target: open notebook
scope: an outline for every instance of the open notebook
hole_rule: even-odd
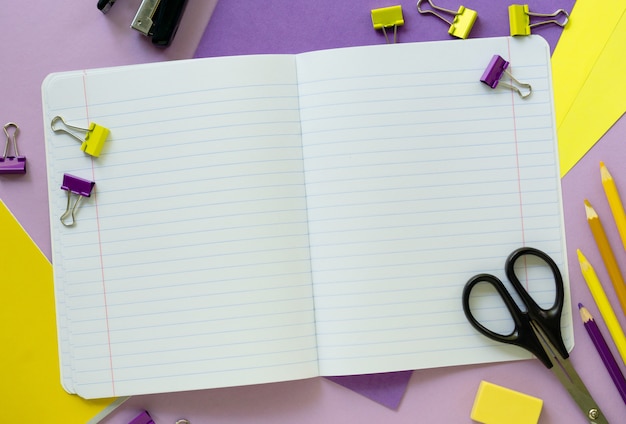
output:
[[[531,36],[358,47],[298,54],[224,57],[52,74],[42,84],[59,341],[64,388],[87,398],[229,386],[333,375],[370,373],[526,358],[522,349],[497,345],[476,333],[463,318],[460,293],[467,279],[479,271],[502,276],[505,257],[515,248],[527,244],[547,251],[566,273],[564,241],[548,46],[540,37]],[[50,122],[57,114],[76,126],[95,122],[112,130],[99,159],[86,155],[72,137],[51,132]],[[532,84],[533,94],[526,100],[505,89],[492,90],[478,81],[494,53],[509,60],[516,79]],[[66,192],[60,189],[64,172],[97,182],[93,194],[79,205],[75,227],[65,228],[58,219],[66,208]],[[568,344],[573,344],[570,308],[566,306],[563,324]],[[495,324],[507,314],[497,307],[492,314]]]

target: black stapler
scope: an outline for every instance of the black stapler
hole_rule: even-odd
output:
[[[163,47],[168,46],[174,38],[186,5],[188,0],[142,0],[137,12],[130,27],[151,38],[152,44]],[[117,0],[99,0],[97,6],[103,13],[107,13],[115,2]]]

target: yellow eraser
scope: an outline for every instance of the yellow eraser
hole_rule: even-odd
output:
[[[543,404],[543,400],[532,396],[528,395],[500,386],[481,380],[471,413],[471,419],[484,424],[537,424]]]

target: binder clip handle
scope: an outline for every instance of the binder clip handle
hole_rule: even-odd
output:
[[[3,128],[6,137],[5,150],[4,148],[3,159],[7,157],[9,149],[9,144],[12,144],[14,153],[16,157],[19,156],[16,139],[19,132],[19,127],[16,123],[10,122],[5,124]],[[14,128],[12,134],[9,133],[9,128]]]
[[[17,136],[19,132],[19,127],[15,122],[10,122],[4,125],[3,129],[6,136],[5,146],[2,157],[0,159],[0,174],[22,174],[26,173],[26,158],[19,155],[17,144]],[[15,156],[10,156],[10,149],[11,145]],[[9,131],[12,127],[13,131]]]
[[[550,14],[543,13],[527,12],[529,16],[535,17],[550,18],[552,17],[556,19],[547,20],[528,25],[531,28],[541,25],[548,24],[555,24],[561,27],[563,27],[568,23],[569,19],[569,15],[567,11],[563,9],[559,9],[554,12]],[[564,15],[562,21],[559,21],[557,17],[560,15]]]
[[[90,123],[88,128],[80,127],[68,124],[61,116],[55,116],[51,122],[51,127],[54,133],[66,133],[81,143],[81,150],[90,155],[95,157],[99,157],[105,142],[110,132],[109,129],[97,124],[93,122]],[[84,137],[82,138],[78,137],[75,132],[84,132]],[[59,120],[65,128],[57,127]]]
[[[78,142],[83,143],[85,138],[78,137],[74,132],[67,130],[70,129],[76,131],[80,131],[84,132],[86,137],[87,131],[88,133],[88,128],[80,127],[68,124],[65,121],[62,117],[57,115],[52,119],[51,124],[51,129],[56,133],[64,133],[69,135],[78,141]],[[56,127],[56,124],[60,121],[66,128],[60,128]]]
[[[67,191],[67,203],[66,210],[60,218],[61,223],[66,227],[70,227],[74,225],[76,221],[75,218],[76,211],[81,201],[84,197],[90,197],[92,191],[95,184],[95,182],[87,180],[68,174],[64,174],[61,189]],[[77,198],[72,207],[71,203],[72,194],[76,195]],[[66,221],[68,217],[71,217],[71,221],[67,222]]]
[[[432,9],[422,9],[420,6],[424,0],[417,0],[417,9],[419,13],[424,14],[430,13],[442,20],[450,25],[454,23],[435,11],[436,10],[453,15],[455,15],[458,13],[456,11],[437,6],[433,4],[431,0],[426,0]]]
[[[531,85],[527,83],[523,83],[514,78],[508,71],[504,71],[507,75],[515,84],[511,84],[504,81],[500,81],[501,85],[517,93],[523,100],[532,94],[532,89]]]

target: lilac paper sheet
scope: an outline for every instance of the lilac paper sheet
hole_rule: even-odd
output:
[[[391,409],[397,409],[403,397],[412,374],[410,370],[409,371],[393,372],[387,373],[346,376],[328,377],[328,379],[334,382],[358,393]]]
[[[402,8],[405,24],[398,28],[398,42],[432,41],[454,39],[448,33],[449,25],[431,14],[418,14],[415,0],[388,3],[375,0],[359,1],[323,0],[309,1],[275,0],[264,2],[221,0],[215,10],[196,51],[195,57],[205,57],[265,53],[298,53],[306,51],[362,45],[383,44],[385,40],[383,33],[373,29],[370,14],[370,10],[400,4]],[[509,35],[508,5],[515,2],[495,2],[491,0],[469,0],[461,3],[449,0],[433,0],[436,6],[456,11],[461,4],[476,11],[478,16],[468,38],[478,38]],[[550,13],[562,8],[568,12],[572,10],[575,0],[526,0],[523,4],[528,4],[531,12]],[[532,32],[546,38],[553,52],[563,28],[556,25],[547,24],[533,28]],[[454,16],[440,12],[450,22]],[[422,2],[422,9],[429,9],[427,2]]]

